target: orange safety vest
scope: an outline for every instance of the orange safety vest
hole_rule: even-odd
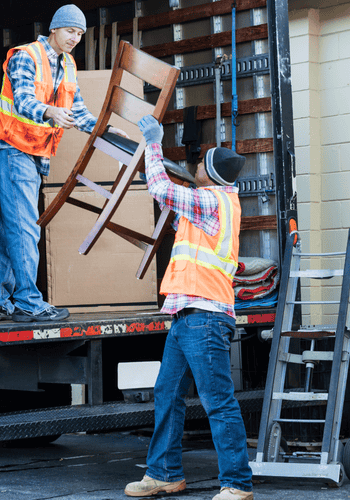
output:
[[[7,74],[7,66],[12,55],[19,50],[24,50],[31,56],[35,63],[36,73],[34,82],[36,99],[51,106],[64,107],[70,109],[73,104],[77,81],[77,71],[75,61],[71,55],[63,52],[64,72],[64,77],[55,94],[49,60],[42,44],[37,41],[27,45],[16,47],[8,51],[6,60],[3,66],[4,74],[0,98],[0,138],[21,151],[32,155],[50,158],[51,155],[55,155],[60,140],[64,130],[56,125],[52,126],[52,120],[38,123],[20,114],[15,108],[11,84]]]
[[[202,189],[210,189],[218,199],[220,228],[216,236],[210,236],[190,222],[185,217],[181,217],[172,250],[170,261],[161,284],[160,294],[166,295],[170,293],[191,295],[234,305],[234,292],[232,286],[232,281],[238,265],[239,236],[241,209],[237,191],[232,193],[228,193],[210,188],[198,188]]]

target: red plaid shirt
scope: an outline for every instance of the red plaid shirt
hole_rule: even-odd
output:
[[[158,202],[161,208],[166,206],[175,212],[176,214],[173,224],[174,229],[177,230],[180,217],[183,216],[207,234],[213,236],[218,232],[220,225],[218,214],[218,201],[215,195],[209,190],[188,188],[172,183],[167,174],[163,165],[162,147],[156,143],[146,147],[145,156],[146,174],[149,192]],[[211,304],[216,307],[221,311],[235,318],[234,305],[213,301],[200,297],[182,294],[168,294],[161,311],[172,315],[194,302],[200,300],[208,303],[208,310]],[[214,185],[213,188],[230,193],[239,191],[237,187],[225,186],[218,186]]]

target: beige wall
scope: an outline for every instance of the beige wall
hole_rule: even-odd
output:
[[[341,5],[332,6],[329,0],[328,7],[320,9],[296,9],[290,11],[290,37],[292,72],[294,126],[296,153],[299,226],[304,251],[317,252],[341,251],[345,249],[348,228],[350,227],[350,52],[349,48],[350,36],[350,1]],[[334,279],[326,284],[310,286],[307,282],[301,291],[306,299],[311,293],[313,298],[318,297],[323,300],[336,300],[339,293],[339,282]],[[310,319],[311,323],[334,323],[334,306],[323,307],[322,316],[320,307]],[[321,262],[322,267],[339,267],[339,259],[334,259],[332,263]]]

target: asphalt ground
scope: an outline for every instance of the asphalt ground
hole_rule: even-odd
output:
[[[58,440],[48,446],[32,448],[21,446],[3,445],[0,449],[0,500],[49,500],[53,499],[68,500],[125,500],[124,487],[129,482],[141,479],[145,472],[146,457],[150,438],[150,432],[142,431],[131,431],[91,435],[79,434],[62,435]],[[209,435],[195,435],[188,433],[183,442],[183,462],[188,488],[183,492],[172,495],[157,495],[158,498],[171,498],[175,500],[211,500],[219,490],[217,462],[217,456]],[[350,500],[350,481],[346,478],[341,488],[332,488],[322,483],[307,483],[296,480],[288,481],[282,479],[254,483],[254,500],[293,500],[306,498],[312,500]],[[254,458],[255,450],[249,447],[250,459]]]

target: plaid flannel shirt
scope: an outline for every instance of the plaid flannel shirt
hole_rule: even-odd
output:
[[[162,147],[155,143],[146,147],[145,155],[146,175],[149,193],[158,201],[161,208],[167,207],[174,211],[176,215],[173,224],[174,230],[178,229],[180,217],[183,216],[188,219],[191,223],[202,230],[210,236],[214,236],[218,231],[220,227],[218,212],[218,201],[215,195],[209,190],[188,188],[172,183],[165,170],[163,163],[163,158]],[[234,305],[210,300],[200,297],[181,294],[168,294],[161,311],[172,315],[184,308],[199,300],[208,302],[208,309],[210,309],[210,305],[216,306],[219,310],[235,318]],[[235,192],[238,188],[227,186],[218,186],[214,185],[215,189],[227,192]]]
[[[15,107],[20,114],[38,123],[44,123],[43,116],[48,106],[36,99],[35,94],[35,63],[29,54],[25,50],[20,50],[13,55],[9,62],[7,72],[13,91]],[[77,85],[73,103],[71,110],[75,121],[75,126],[78,130],[91,133],[96,123],[97,119],[87,109],[81,96],[79,86]],[[41,35],[37,39],[43,46],[49,59],[52,76],[54,84],[54,91],[56,91],[64,77],[64,69],[62,60],[62,56],[58,55],[48,42],[48,38]],[[42,157],[33,157],[36,163],[38,172],[47,176],[49,173],[50,159]],[[0,149],[12,147],[4,141],[0,141]]]

